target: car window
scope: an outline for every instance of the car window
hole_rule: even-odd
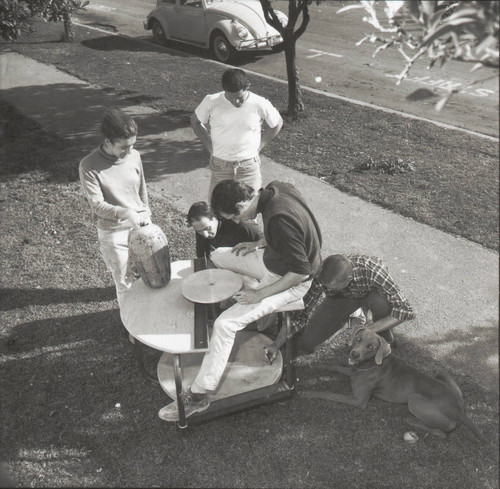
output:
[[[200,8],[201,6],[201,1],[199,0],[180,0],[180,5],[182,6]]]

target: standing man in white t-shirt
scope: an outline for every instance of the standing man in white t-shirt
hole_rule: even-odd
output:
[[[228,69],[222,74],[222,92],[206,95],[191,117],[193,130],[211,155],[210,168],[212,172],[209,191],[209,201],[213,189],[218,182],[229,179],[238,180],[254,188],[257,193],[262,186],[259,152],[281,131],[283,121],[278,111],[268,100],[249,91],[249,83],[245,72],[240,69]]]

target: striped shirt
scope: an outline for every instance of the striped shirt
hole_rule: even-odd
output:
[[[393,306],[390,315],[402,321],[413,319],[415,316],[411,306],[398,287],[389,273],[387,267],[383,264],[379,258],[358,254],[346,254],[353,267],[352,280],[342,291],[333,293],[325,290],[326,295],[332,297],[359,298],[364,297],[369,294],[372,290],[376,290]]]

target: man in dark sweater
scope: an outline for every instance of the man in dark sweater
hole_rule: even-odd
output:
[[[188,211],[187,220],[189,224],[196,232],[196,254],[198,258],[204,257],[208,258],[211,251],[221,247],[231,247],[243,242],[257,242],[263,238],[263,234],[256,223],[252,222],[236,222],[231,220],[219,219],[215,216],[210,206],[207,202],[201,201],[192,205]]]
[[[228,269],[241,274],[245,287],[235,295],[236,304],[225,310],[215,321],[209,345],[209,352],[205,354],[200,370],[191,387],[184,395],[186,417],[209,408],[208,392],[216,389],[226,367],[236,333],[251,323],[283,307],[289,303],[302,299],[310,287],[312,280],[321,271],[321,232],[314,216],[297,189],[289,184],[277,181],[271,182],[267,187],[256,192],[252,187],[236,180],[223,180],[217,184],[213,191],[211,204],[215,213],[225,219],[253,220],[261,213],[264,226],[264,241],[239,243],[230,250],[220,248],[211,253],[210,258],[218,268]],[[169,421],[178,419],[177,404],[173,403],[161,409],[159,414],[162,419]],[[275,358],[280,345],[276,344],[272,351],[267,350],[271,360]],[[265,239],[266,247],[262,248]]]

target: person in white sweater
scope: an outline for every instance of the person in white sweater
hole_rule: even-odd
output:
[[[128,238],[131,228],[150,224],[150,211],[146,184],[140,155],[133,147],[136,141],[138,129],[132,117],[117,109],[109,109],[104,114],[101,129],[104,140],[100,145],[80,162],[79,174],[82,187],[91,208],[93,217],[96,221],[100,251],[108,268],[111,272],[115,283],[119,306],[124,294],[134,282],[134,275],[129,261]]]

